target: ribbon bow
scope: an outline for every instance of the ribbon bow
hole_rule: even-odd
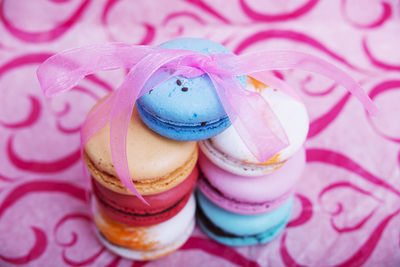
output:
[[[222,54],[205,55],[194,51],[167,49],[156,47],[131,45],[122,43],[105,43],[107,44],[94,45],[68,50],[54,55],[41,64],[37,71],[38,78],[45,95],[49,97],[72,88],[87,75],[100,71],[121,68],[130,68],[129,72],[118,89],[92,112],[88,116],[81,129],[81,147],[82,151],[87,141],[97,132],[110,122],[110,144],[112,160],[119,178],[126,188],[143,201],[146,202],[136,189],[130,176],[126,153],[126,136],[131,116],[136,100],[141,96],[158,85],[175,76],[180,75],[191,78],[206,74],[211,79],[220,100],[233,125],[248,148],[261,163],[289,145],[287,137],[279,121],[265,100],[260,94],[246,90],[241,86],[236,77],[240,75],[250,75],[256,79],[277,89],[299,100],[298,95],[283,81],[276,78],[267,72],[271,70],[300,69],[320,74],[330,78],[350,91],[364,106],[370,114],[374,114],[377,109],[371,100],[356,81],[344,72],[333,65],[314,56],[299,52],[291,51],[262,51],[244,55]]]

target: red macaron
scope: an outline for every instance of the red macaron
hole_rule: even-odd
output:
[[[143,196],[149,205],[147,205],[139,200],[136,196],[118,193],[109,189],[101,184],[92,177],[92,186],[94,194],[98,201],[101,209],[113,220],[129,225],[140,226],[147,226],[157,224],[165,221],[176,215],[179,211],[183,209],[189,198],[198,177],[198,169],[196,166],[187,178],[182,182],[171,189],[158,194],[148,195]]]

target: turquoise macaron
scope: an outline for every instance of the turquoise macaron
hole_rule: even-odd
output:
[[[203,231],[210,237],[217,242],[230,246],[246,246],[266,243],[275,238],[278,234],[282,232],[289,220],[293,204],[293,197],[291,198],[278,208],[267,213],[259,215],[242,215],[233,213],[225,210],[215,205],[209,200],[198,190],[196,193],[198,203],[197,218],[199,224]]]
[[[137,106],[142,121],[150,128],[159,134],[171,139],[185,141],[195,141],[210,138],[220,133],[232,124],[231,123],[220,101],[213,85],[208,75],[204,74],[198,77],[190,78],[179,76],[171,78],[148,92],[138,99]],[[169,41],[160,45],[160,47],[171,49],[181,49],[193,51],[204,54],[231,53],[227,48],[218,43],[203,39],[195,38],[182,38]],[[246,86],[246,76],[239,76],[238,79],[242,86]]]

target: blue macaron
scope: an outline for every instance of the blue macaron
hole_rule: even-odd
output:
[[[208,236],[220,243],[231,246],[246,246],[267,243],[276,237],[285,227],[290,217],[293,204],[293,197],[291,198],[280,207],[267,213],[260,215],[242,215],[233,213],[225,210],[215,205],[209,200],[198,190],[197,195],[198,204],[197,217],[199,225]]]
[[[193,141],[206,139],[215,136],[230,126],[231,123],[219,99],[214,87],[208,75],[204,74],[194,78],[188,78],[181,76],[174,77],[161,84],[138,99],[137,106],[141,118],[146,125],[154,131],[162,135],[171,139],[186,141],[189,140]],[[227,48],[220,44],[208,40],[195,38],[174,39],[159,46],[169,49],[181,49],[193,51],[205,54],[224,53],[231,53]],[[246,76],[241,76],[237,78],[243,86],[246,86]]]

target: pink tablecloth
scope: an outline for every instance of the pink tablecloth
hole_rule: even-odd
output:
[[[73,0],[2,0],[0,6],[0,265],[61,266],[179,266],[229,266],[236,265],[285,266],[400,266],[400,76],[400,1],[376,1],[349,0],[337,1],[300,0],[296,1],[267,1],[245,0],[228,1],[218,0],[157,1]],[[230,248],[219,245],[209,240],[198,228],[182,249],[162,259],[149,263],[132,263],[114,255],[103,248],[92,234],[88,210],[84,200],[84,186],[78,150],[79,127],[90,107],[101,97],[121,83],[124,74],[122,70],[90,76],[72,91],[49,101],[42,96],[35,73],[38,64],[55,52],[80,45],[110,41],[121,41],[139,44],[155,44],[180,36],[204,37],[223,43],[238,54],[261,49],[295,49],[315,54],[332,62],[344,69],[361,83],[380,109],[380,114],[374,118],[368,117],[360,104],[343,89],[323,78],[298,71],[276,72],[277,76],[281,77],[301,92],[310,114],[311,124],[307,142],[307,166],[297,190],[294,213],[286,231],[270,244],[254,247]]]

